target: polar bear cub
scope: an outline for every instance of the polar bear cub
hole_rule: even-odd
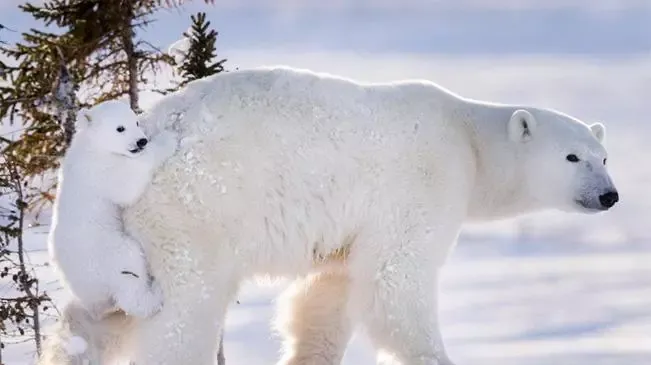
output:
[[[97,318],[114,309],[120,309],[128,314],[140,317],[147,317],[157,312],[163,304],[162,291],[149,275],[147,262],[140,244],[123,232],[121,212],[123,208],[136,202],[149,183],[155,170],[176,151],[177,141],[174,133],[165,130],[149,140],[139,125],[137,116],[124,102],[108,101],[80,113],[77,122],[77,130],[61,164],[58,177],[57,194],[54,205],[51,229],[48,238],[48,246],[51,259],[65,285],[82,306]]]

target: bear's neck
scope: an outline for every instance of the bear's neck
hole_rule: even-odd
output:
[[[525,175],[524,162],[520,161],[522,157],[518,152],[518,145],[508,139],[507,126],[513,112],[521,106],[513,105],[500,105],[473,101],[477,108],[478,113],[474,114],[469,121],[469,133],[471,137],[475,156],[475,178],[473,191],[469,204],[467,217],[471,221],[486,221],[511,218],[517,215],[538,211],[540,204],[531,197],[526,187],[527,179]]]

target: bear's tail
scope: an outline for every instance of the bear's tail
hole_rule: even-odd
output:
[[[61,317],[44,340],[41,354],[36,365],[97,365],[105,363],[120,352],[120,348],[124,343],[125,326],[128,326],[131,320],[124,312],[114,312],[101,319],[93,318],[87,310],[73,300],[64,307]]]

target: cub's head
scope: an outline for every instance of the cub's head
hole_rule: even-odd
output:
[[[539,208],[588,213],[608,210],[618,202],[619,198],[617,190],[607,171],[607,152],[603,145],[605,134],[605,127],[599,123],[588,125],[576,119],[558,112],[549,110],[528,110],[518,109],[512,114],[508,124],[508,136],[511,143],[518,144],[517,148],[520,167],[524,171],[521,175],[526,193]]]
[[[92,147],[111,153],[132,157],[136,156],[145,149],[148,143],[148,139],[139,124],[137,115],[132,111],[127,103],[120,101],[106,101],[89,109],[80,111],[78,115],[77,124],[77,132],[79,136],[83,135],[83,139],[92,144]]]

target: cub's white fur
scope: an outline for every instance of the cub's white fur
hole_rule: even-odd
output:
[[[77,131],[62,161],[58,178],[58,186],[49,238],[49,250],[51,258],[65,285],[72,293],[80,305],[87,309],[92,317],[98,318],[117,307],[135,316],[146,317],[158,311],[162,303],[162,292],[149,275],[146,259],[139,243],[124,233],[122,223],[122,209],[136,201],[150,182],[154,171],[175,151],[177,142],[172,132],[162,133],[149,141],[138,124],[137,117],[125,102],[109,101],[81,113],[77,125]]]
[[[222,74],[192,83],[183,91],[162,99],[142,121],[149,130],[178,129],[183,139],[180,149],[157,174],[139,202],[125,211],[125,229],[144,245],[152,271],[165,291],[166,304],[156,316],[136,322],[122,332],[123,344],[134,344],[134,350],[122,349],[139,365],[213,365],[219,333],[228,306],[242,281],[256,274],[299,278],[285,295],[279,325],[286,340],[282,364],[338,365],[354,326],[362,324],[378,349],[406,365],[450,365],[440,335],[437,314],[439,269],[454,246],[462,224],[469,220],[493,220],[546,209],[580,212],[604,211],[618,200],[604,163],[606,151],[601,143],[605,130],[600,124],[589,125],[556,111],[527,106],[506,105],[470,100],[454,94],[428,81],[408,81],[384,84],[363,84],[331,76],[284,68],[267,68]]]

